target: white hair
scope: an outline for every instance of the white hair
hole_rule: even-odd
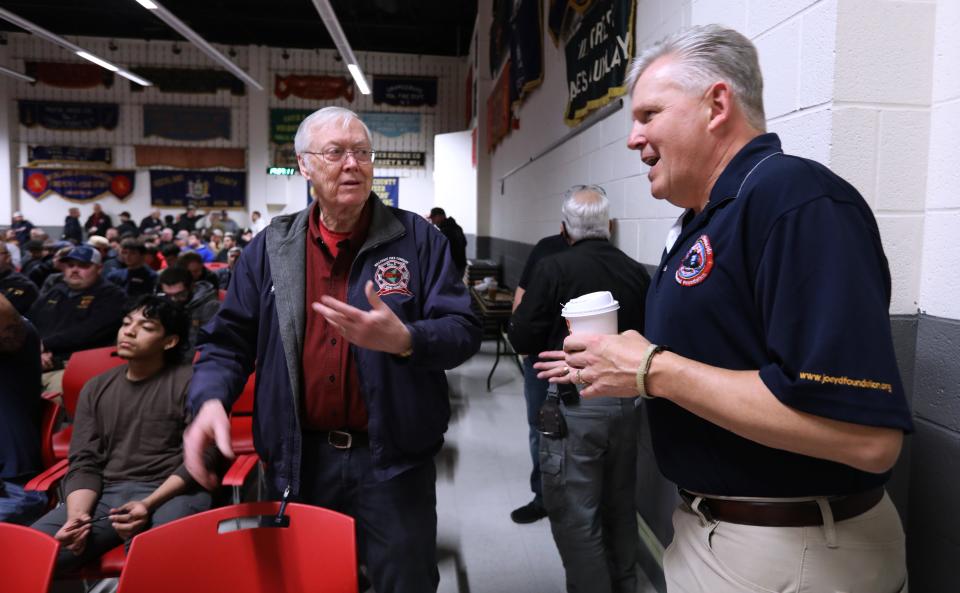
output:
[[[575,185],[565,193],[562,211],[564,227],[571,242],[575,243],[584,239],[594,238],[609,239],[610,235],[609,201],[603,189],[596,185]]]
[[[743,111],[748,122],[754,129],[763,132],[767,129],[763,103],[763,80],[756,49],[752,42],[737,31],[712,24],[692,27],[674,33],[646,48],[631,62],[626,81],[627,87],[632,94],[638,79],[653,62],[662,57],[671,56],[678,58],[679,70],[678,84],[688,92],[703,92],[712,84],[720,80],[727,82],[733,90],[735,100]]]
[[[294,141],[295,153],[301,154],[309,150],[310,133],[313,128],[335,123],[339,120],[343,128],[347,128],[352,120],[359,121],[366,135],[368,142],[372,143],[372,136],[368,127],[354,111],[341,107],[331,106],[317,110],[305,118],[300,124],[296,133]]]

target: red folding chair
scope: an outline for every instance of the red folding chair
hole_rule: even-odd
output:
[[[49,590],[59,546],[58,542],[50,536],[25,526],[0,522],[0,588],[5,593],[44,593]]]
[[[202,591],[240,593],[259,593],[285,591],[328,593],[356,593],[358,589],[354,521],[350,517],[325,509],[294,503],[288,504],[284,511],[290,523],[286,527],[263,526],[272,522],[281,504],[274,501],[229,506],[187,517],[153,529],[137,536],[133,541],[125,568],[120,578],[118,593],[166,593],[170,591]]]
[[[247,478],[259,462],[259,458],[255,451],[252,430],[256,374],[252,373],[249,377],[240,396],[233,405],[230,418],[231,428],[231,444],[234,452],[237,456],[233,464],[223,478],[222,485],[232,489],[232,502],[237,505],[240,501],[242,488]]]
[[[209,271],[214,271],[225,268],[229,266],[229,264],[224,262],[207,262],[203,264]]]

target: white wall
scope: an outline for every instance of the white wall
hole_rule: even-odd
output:
[[[442,207],[448,216],[455,218],[465,234],[477,234],[477,174],[472,162],[472,132],[466,131],[435,135],[434,144],[435,165],[434,174],[434,195],[433,206]]]
[[[920,303],[921,253],[928,253],[924,265],[939,264],[937,271],[924,272],[924,300],[931,299],[928,308],[960,317],[960,302],[950,298],[960,287],[960,277],[944,272],[940,254],[960,221],[960,166],[960,81],[960,2],[873,0],[685,0],[637,0],[636,35],[638,49],[686,25],[717,22],[737,28],[757,44],[765,81],[764,96],[769,130],[779,134],[787,152],[823,162],[856,186],[875,211],[893,276],[892,313],[915,313]],[[566,101],[564,57],[545,33],[545,81],[519,110],[520,129],[513,131],[480,168],[480,228],[488,222],[491,236],[527,243],[557,231],[561,192],[574,183],[599,183],[607,189],[618,224],[616,242],[629,255],[647,264],[658,262],[665,232],[679,211],[650,197],[645,165],[624,145],[630,122],[628,106],[508,179],[501,196],[499,178],[566,133],[561,115]],[[480,1],[480,16],[490,12],[491,0]],[[490,91],[488,74],[480,103]],[[489,27],[489,19],[480,23],[481,36]],[[488,55],[482,44],[481,60]],[[934,96],[931,125],[931,91]]]
[[[936,7],[932,102],[929,130],[929,164],[926,170],[927,188],[925,211],[925,228],[922,244],[922,279],[920,293],[920,306],[925,313],[960,320],[960,276],[953,271],[953,262],[960,260],[960,245],[956,239],[960,226],[960,2],[953,0],[941,0]],[[898,171],[910,166],[909,153],[905,151],[897,162]]]
[[[258,210],[267,217],[304,208],[306,201],[306,181],[296,175],[290,179],[266,176],[269,157],[269,108],[307,109],[339,104],[357,111],[395,111],[421,114],[422,132],[389,139],[374,133],[376,149],[426,152],[426,167],[375,168],[375,175],[400,177],[400,207],[419,212],[433,203],[433,135],[463,128],[465,63],[462,58],[357,52],[358,58],[369,80],[378,75],[400,75],[435,76],[438,80],[438,102],[436,107],[400,108],[374,104],[371,96],[356,94],[354,100],[318,101],[289,97],[283,101],[273,94],[274,74],[322,74],[350,77],[333,51],[234,46],[236,63],[250,72],[265,88],[264,92],[249,89],[244,97],[235,97],[225,90],[209,95],[165,93],[153,88],[134,94],[125,79],[116,77],[112,88],[66,90],[39,84],[33,85],[4,78],[2,82],[0,116],[8,111],[9,117],[0,122],[0,133],[9,120],[11,124],[6,139],[12,155],[3,159],[4,143],[0,142],[0,163],[11,163],[12,178],[5,179],[6,166],[0,174],[0,188],[10,188],[13,199],[0,204],[0,224],[9,222],[9,209],[20,208],[35,224],[61,225],[68,207],[76,205],[52,194],[40,202],[20,189],[21,175],[17,167],[27,164],[27,145],[57,144],[113,147],[115,168],[135,168],[134,144],[177,145],[247,148],[248,194],[247,211],[233,215],[241,224],[247,222],[247,212]],[[232,109],[232,138],[202,142],[184,142],[142,137],[142,104],[216,105]],[[84,132],[24,128],[17,123],[17,99],[33,99],[120,103],[120,123],[115,130]],[[182,53],[174,55],[172,42],[116,40],[117,51],[108,49],[109,40],[100,38],[77,38],[77,43],[126,66],[216,67],[207,57],[184,41],[176,44]],[[8,34],[8,45],[0,48],[0,64],[23,72],[25,60],[70,62],[80,60],[64,50],[26,34]],[[114,216],[122,210],[129,210],[136,220],[150,212],[149,172],[139,169],[135,180],[136,190],[123,202],[110,196],[100,201],[105,210]],[[84,218],[92,211],[92,204],[78,205]],[[178,213],[180,208],[163,212]],[[228,47],[216,46],[226,53]]]

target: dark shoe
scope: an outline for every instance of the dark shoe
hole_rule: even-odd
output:
[[[510,516],[515,523],[522,524],[526,524],[533,523],[547,516],[547,511],[538,501],[534,500],[527,504],[512,511]]]

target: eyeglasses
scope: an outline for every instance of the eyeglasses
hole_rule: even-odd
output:
[[[324,149],[319,152],[306,151],[301,154],[312,154],[322,156],[325,161],[329,163],[338,163],[342,161],[347,154],[352,155],[357,163],[362,163],[364,164],[374,162],[376,151],[369,149],[361,149],[349,150],[339,147],[333,146]]]

